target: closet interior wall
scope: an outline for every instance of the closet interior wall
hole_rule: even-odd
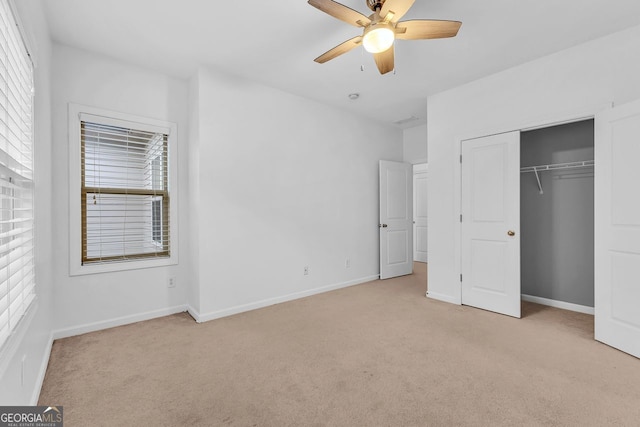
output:
[[[521,294],[590,307],[594,307],[594,166],[573,169],[544,171],[538,173],[543,191],[541,195],[534,173],[521,173]],[[578,122],[529,131],[521,132],[521,167],[588,161],[594,159],[594,120]]]

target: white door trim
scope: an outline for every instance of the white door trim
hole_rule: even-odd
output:
[[[414,174],[417,173],[423,173],[428,172],[428,163],[421,163],[417,164],[413,164],[413,170]]]

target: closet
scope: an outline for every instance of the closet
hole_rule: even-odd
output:
[[[640,170],[634,162],[640,157],[640,100],[595,112],[594,120],[585,120],[532,130],[517,130],[460,140],[460,300],[462,304],[521,318],[521,300],[528,300],[571,310],[594,313],[594,339],[640,358],[640,280],[640,205],[637,186],[640,181]]]
[[[587,120],[552,127],[520,132],[520,232],[521,291],[523,300],[593,314],[594,300],[594,120]]]
[[[528,131],[515,131],[461,141],[461,174],[461,303],[516,317],[521,317],[521,299],[593,314],[594,300],[594,120],[586,120]]]

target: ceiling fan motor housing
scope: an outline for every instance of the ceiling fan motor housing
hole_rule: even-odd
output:
[[[368,8],[369,7],[373,12],[377,11],[381,9],[385,1],[386,0],[366,0]]]

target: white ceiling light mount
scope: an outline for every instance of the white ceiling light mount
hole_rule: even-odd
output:
[[[360,96],[360,94],[358,93],[352,93],[348,95],[348,98],[353,101],[357,100]]]

